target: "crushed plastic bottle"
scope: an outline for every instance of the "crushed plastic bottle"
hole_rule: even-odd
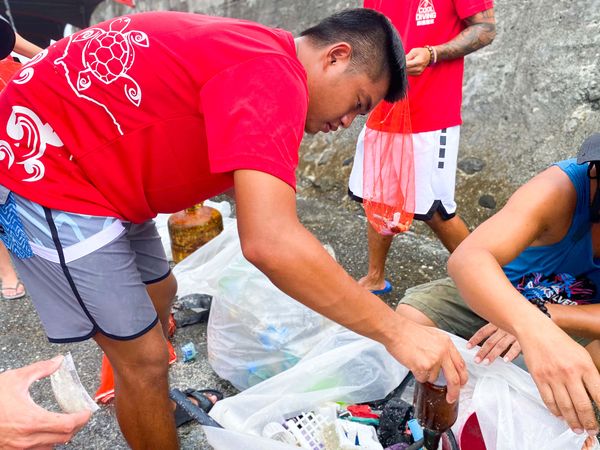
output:
[[[193,343],[189,342],[181,347],[183,360],[185,362],[189,362],[195,360],[197,356],[197,352],[195,347]]]

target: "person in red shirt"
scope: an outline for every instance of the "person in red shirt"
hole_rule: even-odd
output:
[[[400,34],[406,48],[410,50],[407,54],[407,69],[409,85],[408,95],[414,155],[415,178],[415,219],[424,221],[451,253],[469,233],[467,227],[456,213],[456,203],[454,199],[455,181],[461,119],[462,88],[464,56],[491,43],[495,36],[495,21],[492,0],[404,0],[400,2],[385,0],[365,0],[364,6],[384,13],[392,22]],[[367,275],[359,280],[360,284],[378,294],[388,293],[392,285],[385,278],[385,263],[393,237],[379,235],[372,226],[368,225],[369,266]],[[351,198],[362,202],[363,152],[363,132],[357,143],[355,161],[349,182],[349,193]]]
[[[176,291],[176,281],[170,271],[152,219],[156,214],[178,211],[234,187],[242,253],[280,289],[316,311],[365,336],[378,340],[421,381],[434,380],[442,368],[449,383],[448,399],[454,401],[466,379],[465,364],[447,336],[404,319],[353,280],[298,221],[295,200],[295,171],[303,133],[325,132],[350,125],[357,115],[368,113],[382,98],[392,102],[404,96],[406,88],[405,60],[401,42],[387,17],[373,10],[357,9],[338,12],[293,38],[290,33],[247,21],[173,12],[153,12],[111,19],[61,40],[39,54],[18,73],[2,95],[0,106],[0,237],[13,255],[51,342],[70,342],[94,338],[114,367],[117,418],[131,448],[177,448],[172,404],[168,399],[166,330],[171,301]]]

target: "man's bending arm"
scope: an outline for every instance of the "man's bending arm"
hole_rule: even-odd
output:
[[[281,290],[312,309],[358,333],[383,343],[389,352],[412,371],[419,380],[433,380],[442,367],[449,382],[449,400],[457,399],[460,385],[467,381],[464,362],[447,336],[431,328],[423,327],[400,316],[376,296],[358,285],[328,253],[315,237],[300,224],[296,212],[295,192],[291,187],[279,179],[265,173],[249,170],[239,170],[234,173],[238,227],[244,256],[264,273]]]

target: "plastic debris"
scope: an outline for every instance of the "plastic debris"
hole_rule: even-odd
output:
[[[379,443],[375,429],[371,426],[361,424],[338,419],[334,422],[329,422],[323,425],[322,434],[326,450],[352,450],[356,449],[373,450],[383,450],[383,446]]]
[[[99,409],[98,405],[94,402],[82,385],[73,361],[72,355],[68,352],[57,371],[50,376],[51,386],[58,404],[65,413],[73,413],[85,410],[89,410],[93,413]]]
[[[295,436],[287,429],[281,424],[276,422],[271,422],[264,426],[262,433],[263,437],[295,446],[300,446]]]
[[[188,362],[192,361],[196,359],[197,353],[196,349],[193,343],[189,342],[181,347],[183,360],[184,362]]]

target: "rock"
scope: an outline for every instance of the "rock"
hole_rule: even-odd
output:
[[[496,207],[496,201],[493,196],[489,195],[490,194],[485,194],[480,197],[478,202],[480,206],[490,209],[495,209]]]
[[[471,175],[482,170],[486,165],[485,161],[475,157],[467,157],[458,162],[458,168],[467,174]]]
[[[354,155],[343,160],[342,165],[343,166],[348,166],[353,163],[354,159]]]
[[[316,160],[316,164],[321,166],[327,164],[332,158],[336,151],[332,148],[328,148],[322,152]]]

